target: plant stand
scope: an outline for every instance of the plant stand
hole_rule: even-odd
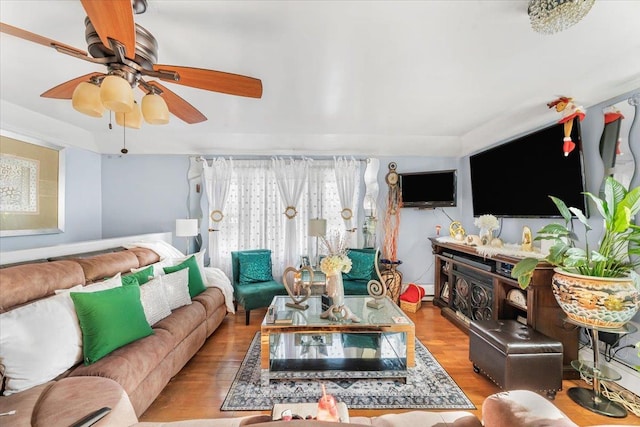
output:
[[[622,405],[607,398],[601,393],[600,380],[613,381],[621,380],[621,375],[616,371],[599,362],[600,355],[599,350],[599,330],[622,335],[635,332],[636,328],[633,325],[627,324],[620,328],[613,329],[609,328],[599,328],[595,326],[583,324],[566,318],[567,322],[583,327],[589,330],[592,338],[593,358],[593,363],[579,360],[572,361],[571,365],[583,375],[592,379],[592,389],[577,387],[570,388],[567,393],[570,398],[584,408],[599,414],[615,418],[623,418],[627,416],[627,411]]]

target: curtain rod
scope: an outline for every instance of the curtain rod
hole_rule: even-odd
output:
[[[293,156],[268,156],[245,157],[221,156],[217,156],[210,158],[206,158],[202,156],[190,156],[196,158],[196,161],[209,160],[213,160],[213,158],[222,158],[226,160],[235,160],[239,161],[246,160],[250,161],[259,160],[270,160],[274,158],[283,158],[281,159],[296,158]],[[330,161],[337,157],[346,157],[344,156],[326,157],[322,157],[305,156],[297,159],[305,158],[320,161],[324,160],[328,160]],[[360,162],[366,162],[368,158],[361,158],[353,156],[348,157]]]

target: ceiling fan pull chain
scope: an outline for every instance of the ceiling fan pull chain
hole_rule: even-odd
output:
[[[127,154],[128,152],[128,150],[126,148],[126,126],[123,124],[123,148],[121,149],[121,153],[123,154]],[[124,123],[126,123],[126,113],[123,113],[124,118],[123,119],[123,123]]]

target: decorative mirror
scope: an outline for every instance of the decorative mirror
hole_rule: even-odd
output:
[[[626,187],[629,188],[636,172],[636,160],[632,150],[634,141],[630,141],[632,125],[638,120],[636,111],[640,94],[636,94],[628,100],[624,100],[604,109],[604,120],[605,124],[601,138],[599,148],[604,167],[604,173],[605,177],[612,176]]]

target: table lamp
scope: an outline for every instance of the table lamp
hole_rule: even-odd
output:
[[[189,238],[198,235],[198,219],[176,219],[176,237],[186,237],[186,249],[185,254],[188,255],[189,251]]]
[[[319,237],[324,237],[326,234],[326,219],[314,218],[316,219],[310,219],[308,225],[308,232],[309,236],[316,237],[316,248],[314,262],[314,269],[317,269],[319,264],[319,258],[318,241]]]

